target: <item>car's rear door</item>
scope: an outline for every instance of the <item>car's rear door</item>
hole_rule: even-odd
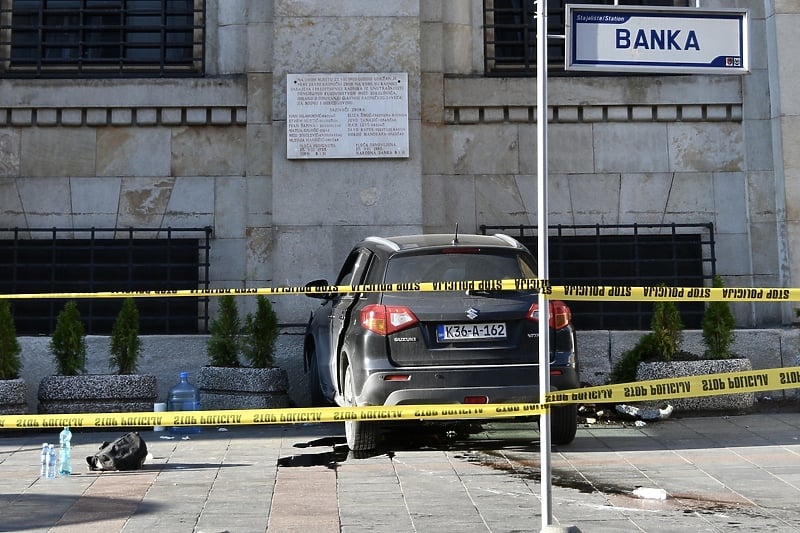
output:
[[[346,331],[353,309],[360,297],[359,293],[350,292],[336,296],[332,302],[330,318],[330,361],[331,377],[336,380],[337,373],[338,355],[341,349]],[[365,274],[373,252],[365,248],[357,248],[352,251],[343,265],[336,282],[336,286],[349,285],[363,285]]]

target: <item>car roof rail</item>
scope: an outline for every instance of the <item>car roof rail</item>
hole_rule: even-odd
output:
[[[382,245],[396,252],[400,250],[400,246],[395,242],[383,237],[370,236],[363,240],[371,242]]]
[[[521,248],[522,246],[520,242],[513,238],[505,234],[499,233],[495,233],[494,236],[502,240],[515,247],[516,248]]]

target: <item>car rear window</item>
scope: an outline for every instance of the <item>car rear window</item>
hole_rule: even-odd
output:
[[[384,282],[389,283],[456,281],[491,279],[504,279],[535,278],[535,266],[526,261],[522,255],[515,253],[484,252],[477,250],[467,253],[463,250],[455,249],[451,251],[446,250],[423,254],[397,254],[388,261]]]

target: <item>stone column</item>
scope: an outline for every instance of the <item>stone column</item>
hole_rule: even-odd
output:
[[[422,227],[420,116],[421,56],[420,51],[421,18],[419,2],[344,2],[275,0],[273,26],[273,138],[272,179],[273,187],[274,283],[296,285],[322,276],[332,280],[348,251],[361,238],[371,234],[388,235],[419,232]],[[398,159],[286,159],[286,75],[310,73],[356,73],[404,72],[408,74],[410,158]],[[316,301],[286,297],[276,302],[276,310],[283,321],[304,322]]]
[[[778,225],[778,255],[780,262],[780,286],[796,286],[800,280],[800,202],[800,95],[796,89],[800,81],[800,56],[793,52],[800,43],[800,34],[795,30],[800,23],[800,3],[789,0],[767,1],[767,22],[766,29],[770,78],[770,90],[773,139],[773,150],[775,165],[775,189]],[[783,323],[791,323],[795,318],[795,311],[800,305],[795,301],[784,309]]]

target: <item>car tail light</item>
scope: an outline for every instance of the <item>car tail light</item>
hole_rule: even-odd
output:
[[[465,396],[463,404],[488,404],[488,396]]]
[[[360,314],[360,322],[362,327],[372,332],[382,335],[388,335],[408,328],[419,322],[417,318],[410,309],[404,306],[389,306],[377,304],[372,304],[363,308]]]
[[[571,322],[571,312],[569,308],[563,301],[553,300],[549,302],[549,327],[558,330],[564,328]],[[526,318],[531,321],[538,322],[539,310],[538,303],[533,303]]]

